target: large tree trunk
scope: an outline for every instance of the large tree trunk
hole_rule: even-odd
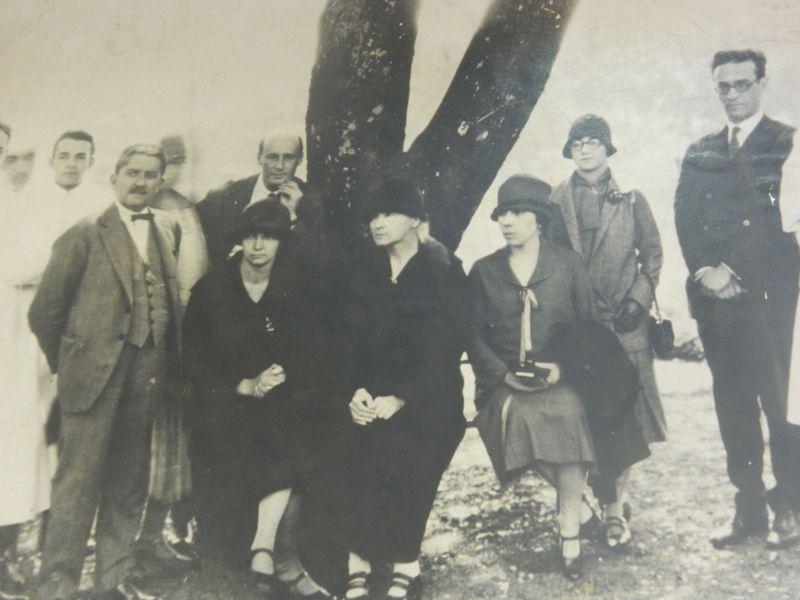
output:
[[[457,248],[462,236],[482,198],[517,139],[546,84],[567,24],[577,0],[495,0],[479,30],[475,35],[437,112],[426,129],[417,137],[410,149],[407,160],[419,186],[424,192],[431,221],[431,233],[451,249]]]
[[[360,235],[359,201],[366,174],[389,157],[403,151],[410,76],[416,33],[415,21],[417,0],[329,0],[321,20],[318,56],[312,74],[307,118],[308,172],[309,181],[322,189],[326,196],[329,231],[337,244],[350,243]]]

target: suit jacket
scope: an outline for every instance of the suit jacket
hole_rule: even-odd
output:
[[[653,303],[654,293],[652,286],[657,285],[663,262],[663,255],[659,232],[654,218],[644,195],[635,190],[616,204],[605,202],[601,211],[600,226],[595,235],[594,245],[590,257],[583,257],[590,275],[593,292],[593,317],[609,327],[623,302],[632,298],[648,311]],[[573,194],[573,179],[569,178],[554,189],[549,199],[559,207],[557,213],[552,220],[547,235],[560,244],[571,248],[579,254],[583,254]],[[617,335],[627,351],[646,349],[649,345],[647,330],[647,319],[643,319],[638,327],[630,332]],[[612,176],[609,186],[610,190],[621,191]]]
[[[211,191],[196,207],[207,243],[210,265],[222,264],[230,252],[233,245],[229,236],[235,228],[239,217],[248,205],[258,179],[258,174],[241,180],[230,182],[220,189]],[[297,178],[293,178],[304,194],[297,207],[297,222],[294,229],[299,242],[299,252],[286,253],[302,260],[311,260],[324,252],[323,233],[325,218],[325,210],[319,192],[308,184]]]
[[[112,205],[96,220],[81,220],[56,240],[51,257],[29,311],[29,324],[47,358],[52,371],[58,374],[58,397],[62,409],[71,412],[85,412],[91,409],[107,382],[119,358],[130,326],[133,298],[133,249],[129,233],[121,219],[116,205]],[[177,379],[180,362],[180,325],[181,313],[176,275],[176,224],[164,211],[153,211],[156,215],[153,232],[162,261],[165,281],[169,297],[174,335],[170,348],[171,375]]]
[[[681,247],[690,275],[687,285],[693,315],[699,319],[732,321],[752,318],[757,304],[767,297],[774,299],[789,298],[796,290],[799,258],[797,244],[793,236],[782,231],[780,216],[780,196],[781,168],[792,147],[793,128],[764,116],[733,158],[729,157],[727,128],[702,138],[688,149],[683,161],[675,199],[675,223]],[[718,300],[703,296],[693,280],[694,273],[703,266],[716,266],[725,262],[741,279],[742,286],[749,292],[733,300]]]

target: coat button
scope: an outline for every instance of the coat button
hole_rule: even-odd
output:
[[[124,333],[120,333],[118,336],[118,339],[121,340],[125,340],[126,336]]]
[[[711,192],[707,193],[706,198],[709,199],[713,198],[713,193],[709,193]]]
[[[743,226],[748,227],[750,226],[750,221],[747,219],[746,219],[742,222]]]

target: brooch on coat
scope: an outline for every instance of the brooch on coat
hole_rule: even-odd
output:
[[[618,190],[610,190],[604,195],[604,200],[611,205],[615,205],[619,203],[627,197],[631,199],[632,204],[635,200],[635,196],[633,192],[622,192]]]
[[[272,322],[268,316],[266,317],[265,318],[265,328],[268,334],[274,334],[275,332],[275,328]]]

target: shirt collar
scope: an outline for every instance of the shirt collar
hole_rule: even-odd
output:
[[[268,189],[264,181],[263,172],[258,175],[250,200],[250,204],[253,204],[255,202],[267,199],[273,191]]]
[[[115,202],[119,211],[120,217],[124,223],[129,224],[133,222],[131,216],[138,214],[142,214],[151,213],[149,206],[138,212],[132,210],[126,207],[117,200]]]
[[[739,130],[738,140],[739,142],[739,146],[743,145],[746,140],[764,116],[763,110],[759,110],[758,112],[739,123],[734,123],[728,120],[727,125],[727,131],[728,141],[730,142],[733,128],[738,126]]]

